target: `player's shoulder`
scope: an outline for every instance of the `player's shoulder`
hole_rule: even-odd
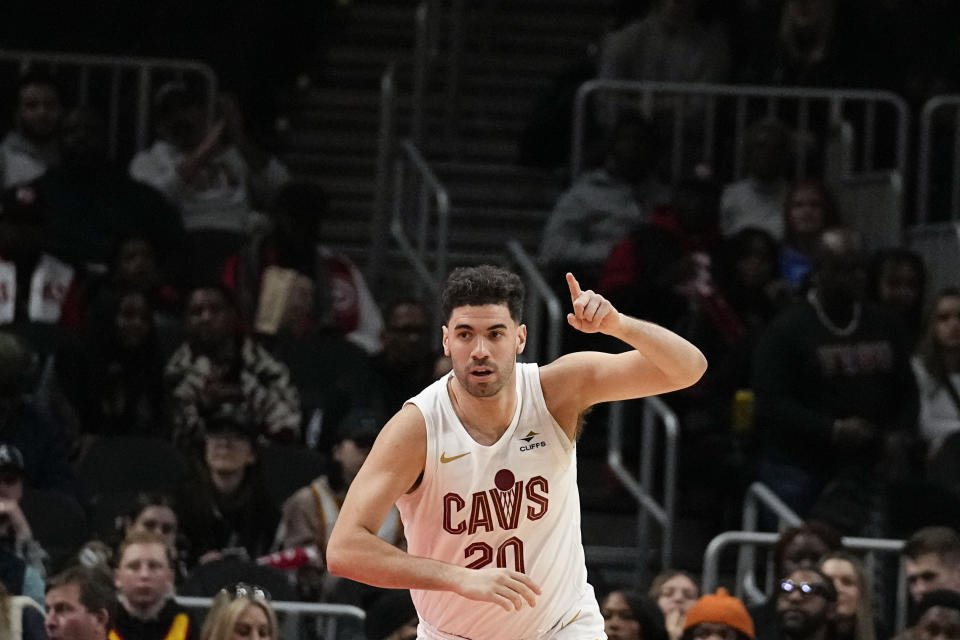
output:
[[[420,433],[425,434],[426,422],[424,415],[421,409],[418,405],[411,402],[406,402],[386,423],[381,431],[381,435],[391,435],[395,433],[404,434],[411,434]]]

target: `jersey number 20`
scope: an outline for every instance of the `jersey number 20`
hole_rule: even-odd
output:
[[[466,566],[471,569],[479,569],[492,563],[495,559],[497,568],[507,568],[507,559],[508,551],[512,550],[515,571],[524,573],[524,564],[523,541],[516,537],[509,537],[495,551],[490,545],[484,542],[475,542],[466,547],[464,554],[466,559],[478,553],[480,555]]]

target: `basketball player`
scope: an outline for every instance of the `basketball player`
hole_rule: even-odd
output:
[[[526,342],[526,327],[520,323],[524,291],[519,277],[493,266],[456,269],[448,278],[441,296],[443,348],[454,369],[406,403],[382,430],[347,495],[327,549],[327,562],[331,573],[384,588],[410,588],[419,616],[418,639],[528,639],[595,640],[606,637],[592,586],[588,585],[579,527],[580,517],[576,477],[575,445],[582,413],[594,404],[663,393],[694,384],[706,369],[705,359],[696,347],[664,328],[618,313],[606,299],[591,291],[583,291],[572,274],[565,275],[574,307],[567,321],[579,331],[605,333],[634,347],[625,353],[576,352],[543,367],[515,362]],[[406,553],[375,535],[394,502],[400,510],[408,543]]]

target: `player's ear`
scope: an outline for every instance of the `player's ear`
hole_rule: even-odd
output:
[[[517,346],[516,353],[521,354],[525,347],[527,336],[527,329],[525,324],[521,324],[518,328],[517,339]]]
[[[443,351],[445,356],[451,356],[448,342],[449,338],[449,333],[447,325],[442,325],[442,339]]]

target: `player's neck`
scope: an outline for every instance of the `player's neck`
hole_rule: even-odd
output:
[[[511,424],[517,405],[517,395],[515,386],[511,381],[504,385],[500,392],[488,397],[475,397],[461,386],[455,376],[451,376],[447,389],[455,412],[469,435],[479,444],[487,446],[496,443]]]

